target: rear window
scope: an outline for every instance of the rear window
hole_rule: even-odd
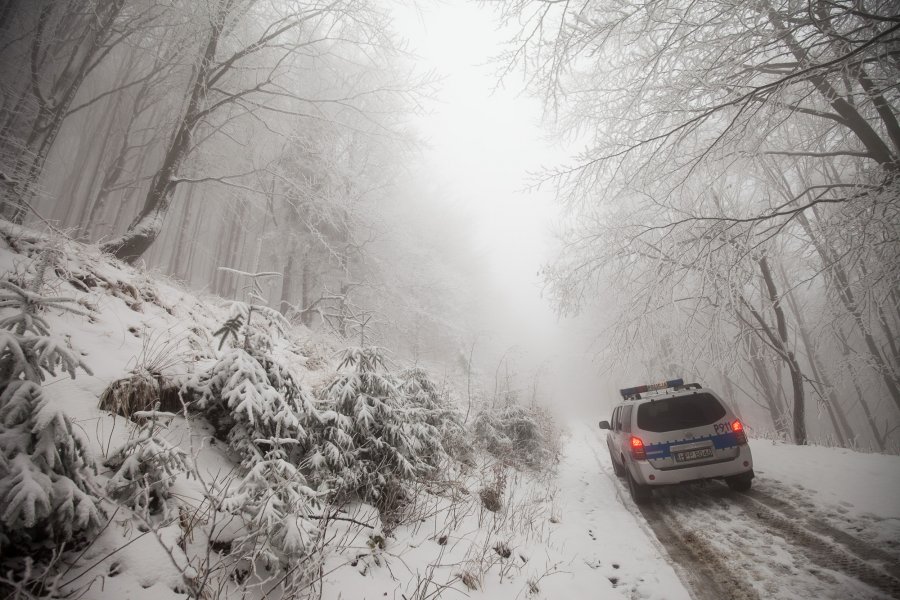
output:
[[[664,432],[683,429],[688,429],[712,424],[724,417],[726,413],[725,409],[717,399],[709,394],[702,393],[679,397],[665,398],[642,404],[638,407],[637,424],[639,429],[652,432]]]

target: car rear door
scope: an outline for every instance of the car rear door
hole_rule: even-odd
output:
[[[732,460],[739,455],[738,443],[733,433],[723,426],[729,422],[730,415],[722,403],[712,394],[704,392],[666,397],[639,405],[636,424],[643,437],[648,461],[655,468],[663,470],[686,468],[697,465]]]

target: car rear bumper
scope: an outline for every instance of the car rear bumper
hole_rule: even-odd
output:
[[[654,467],[647,461],[630,461],[629,467],[634,478],[637,483],[654,486],[675,484],[705,479],[728,477],[753,472],[753,462],[749,445],[742,445],[738,454],[733,460],[682,467],[684,468],[660,470]]]

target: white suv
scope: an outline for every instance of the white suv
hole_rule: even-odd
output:
[[[608,430],[607,443],[616,476],[626,476],[631,494],[636,504],[649,500],[652,487],[722,477],[733,491],[747,491],[754,476],[751,455],[743,425],[715,393],[695,383],[686,384],[680,379],[660,383],[619,390],[624,401],[614,408],[611,421],[600,421],[599,428]]]

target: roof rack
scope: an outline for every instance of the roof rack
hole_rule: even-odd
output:
[[[676,391],[691,389],[700,389],[703,387],[698,383],[691,383],[685,384],[682,378],[679,378],[658,383],[650,384],[629,388],[620,389],[620,393],[625,400],[637,400],[643,398],[642,394],[646,394],[649,392],[655,392],[659,393],[669,389]]]

